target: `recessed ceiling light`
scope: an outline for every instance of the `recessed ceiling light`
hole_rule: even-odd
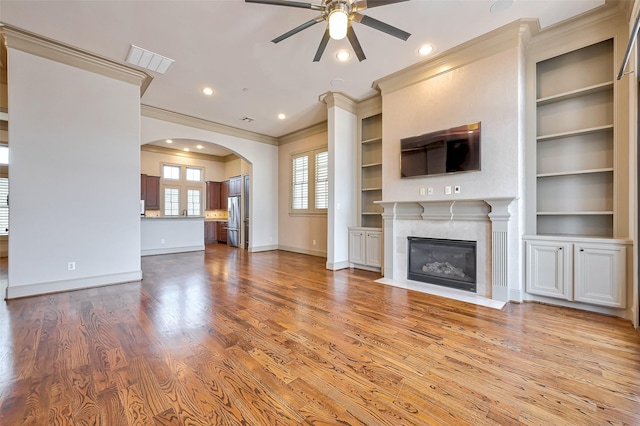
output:
[[[203,145],[199,145],[201,144],[197,145],[197,149],[203,149],[204,148]]]
[[[188,152],[191,150],[188,148],[184,148],[183,151]]]
[[[429,44],[424,44],[426,45],[421,46],[418,52],[421,56],[425,56],[429,54],[433,51],[433,46]]]
[[[336,55],[336,57],[339,61],[343,62],[348,60],[350,58],[350,54],[348,51],[344,50],[340,50]]]
[[[278,117],[280,120],[284,120],[286,117],[286,115],[282,113],[280,113],[279,115],[278,113]]]
[[[205,87],[202,91],[205,95],[209,95],[209,96],[213,94],[214,93],[213,89],[209,87]]]
[[[166,143],[170,144],[174,142],[170,139],[168,139],[167,138]]]

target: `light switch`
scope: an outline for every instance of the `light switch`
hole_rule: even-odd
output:
[[[446,195],[450,195],[452,193],[452,189],[451,186],[445,186],[445,193]]]

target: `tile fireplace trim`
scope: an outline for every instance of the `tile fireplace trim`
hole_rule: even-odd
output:
[[[509,301],[509,290],[508,286],[510,262],[517,262],[517,259],[509,259],[508,243],[509,239],[509,224],[511,217],[509,208],[516,197],[505,197],[503,198],[469,199],[426,201],[380,201],[375,203],[383,207],[384,251],[384,278],[394,279],[394,253],[396,253],[395,240],[395,222],[399,220],[432,220],[455,221],[491,221],[491,299],[505,302]]]

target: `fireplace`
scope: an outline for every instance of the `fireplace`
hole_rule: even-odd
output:
[[[473,292],[476,293],[476,242],[456,240],[412,237],[408,238],[408,266],[407,279]]]

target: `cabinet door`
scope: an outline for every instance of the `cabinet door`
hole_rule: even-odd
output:
[[[145,174],[141,174],[141,195],[140,199],[145,201],[145,208],[146,206],[146,179],[147,175]]]
[[[205,222],[205,241],[208,242],[213,242],[217,241],[217,223],[212,221],[208,221],[210,222]]]
[[[206,203],[206,210],[217,210],[222,208],[220,203],[221,199],[221,182],[206,181],[206,194],[207,198]]]
[[[146,176],[145,183],[146,181],[146,190],[145,209],[160,209],[160,176]]]
[[[533,241],[526,241],[526,288],[529,293],[545,296],[570,300],[572,299],[572,244],[555,242]]]
[[[227,243],[227,229],[228,223],[226,222],[217,222],[217,240],[222,243]]]
[[[220,208],[226,211],[228,207],[227,200],[229,196],[229,181],[225,181],[221,183],[220,200]]]
[[[229,183],[229,196],[240,196],[241,194],[241,189],[242,181],[240,176],[236,176],[238,177],[234,177],[230,178]]]
[[[366,265],[371,266],[378,267],[382,267],[382,233],[378,231],[366,231],[366,235],[365,239],[366,247],[365,251],[366,261]]]
[[[626,308],[626,246],[605,246],[594,244],[575,244],[575,272],[574,297],[576,301],[618,308]]]
[[[349,230],[349,259],[350,263],[364,265],[366,260],[365,257],[365,232],[361,230]]]

